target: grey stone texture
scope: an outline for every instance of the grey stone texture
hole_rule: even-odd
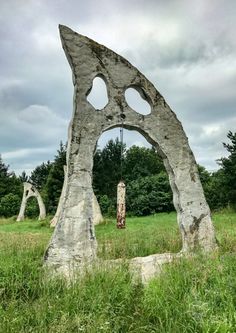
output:
[[[39,220],[42,220],[46,218],[46,210],[41,196],[37,189],[30,183],[24,182],[24,188],[21,205],[19,214],[18,215],[17,220],[18,222],[24,220],[25,216],[25,211],[27,202],[30,197],[36,197],[39,207],[40,212],[39,215]]]
[[[61,194],[59,200],[56,212],[54,216],[50,222],[50,227],[55,227],[59,219],[60,214],[62,210],[63,205],[63,201],[65,200],[66,191],[67,181],[67,166],[64,165],[64,180]]]
[[[163,97],[148,79],[125,59],[109,49],[84,36],[76,33],[67,27],[60,26],[61,41],[67,58],[72,70],[74,89],[74,110],[69,129],[67,158],[68,174],[66,194],[59,220],[45,255],[45,264],[53,270],[64,273],[76,270],[80,271],[84,266],[95,262],[97,244],[94,232],[93,194],[92,181],[93,155],[99,138],[103,132],[115,127],[120,127],[122,123],[124,128],[131,130],[136,130],[144,136],[148,142],[154,146],[162,157],[169,176],[170,183],[173,193],[174,203],[177,213],[177,220],[182,237],[182,253],[188,253],[200,249],[205,252],[211,251],[216,248],[215,234],[208,205],[205,199],[194,156],[189,146],[187,138],[180,122]],[[98,76],[105,81],[107,87],[109,102],[102,110],[98,111],[87,101],[87,97],[92,88],[93,79]],[[131,109],[125,100],[125,90],[130,87],[135,88],[151,106],[151,113],[144,116]],[[169,259],[169,254],[163,254],[160,259],[160,263],[166,255]]]
[[[101,211],[100,206],[97,199],[95,194],[93,194],[93,201],[92,205],[93,213],[93,221],[94,225],[97,225],[103,222],[104,221]]]
[[[50,227],[55,227],[59,219],[60,215],[62,211],[63,203],[65,199],[66,195],[66,188],[68,183],[67,180],[67,166],[64,166],[64,179],[62,191],[60,197],[55,215],[54,216],[50,222]],[[93,221],[94,225],[101,224],[99,223],[103,222],[103,218],[99,204],[95,195],[94,193],[93,195]]]

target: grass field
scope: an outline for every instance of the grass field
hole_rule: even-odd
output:
[[[236,214],[227,212],[213,215],[217,238],[219,242],[219,254],[208,258],[201,256],[175,263],[167,267],[162,275],[153,279],[146,288],[139,284],[133,284],[126,266],[111,270],[99,270],[80,279],[71,286],[67,286],[63,280],[48,281],[43,274],[42,265],[43,254],[52,233],[47,222],[39,222],[35,220],[28,220],[18,223],[11,219],[0,220],[0,332],[92,332],[124,332],[169,332],[173,333],[192,332],[236,332]],[[98,241],[98,256],[107,259],[122,257],[127,258],[165,252],[178,252],[182,246],[175,213],[163,214],[142,218],[128,218],[126,230],[116,230],[114,220],[108,220],[102,225],[96,226],[96,234]]]

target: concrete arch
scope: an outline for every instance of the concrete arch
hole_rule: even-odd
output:
[[[34,186],[30,183],[24,182],[24,188],[22,200],[19,214],[17,218],[17,221],[21,221],[24,220],[25,215],[25,211],[27,202],[30,197],[35,197],[37,200],[39,207],[40,212],[39,214],[39,218],[37,219],[41,220],[45,219],[46,215],[46,211],[45,206],[43,202],[42,198],[40,194]]]
[[[200,248],[204,251],[210,251],[216,247],[215,236],[209,209],[204,196],[198,173],[196,162],[181,124],[162,96],[148,79],[125,59],[114,52],[90,39],[75,32],[64,26],[60,26],[60,32],[63,48],[72,69],[74,89],[74,111],[69,129],[67,158],[68,172],[68,182],[61,216],[45,255],[45,260],[48,265],[65,271],[96,259],[96,239],[94,235],[92,201],[93,196],[92,183],[93,154],[99,137],[104,131],[122,125],[128,129],[134,129],[138,131],[156,148],[163,158],[166,169],[168,173],[173,194],[179,227],[181,232],[183,245],[182,252],[190,252]],[[86,97],[91,90],[93,79],[97,76],[102,77],[106,83],[109,102],[102,110],[96,111],[87,101]],[[137,89],[151,106],[151,113],[144,116],[131,109],[127,103],[124,95],[125,90],[130,87]]]

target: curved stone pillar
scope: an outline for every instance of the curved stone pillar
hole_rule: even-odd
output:
[[[62,191],[60,197],[55,215],[54,216],[50,222],[50,227],[55,227],[59,219],[62,209],[63,205],[63,201],[65,200],[66,191],[67,183],[67,168],[68,167],[64,166],[64,179]],[[95,226],[103,221],[103,218],[99,204],[96,197],[94,193],[93,194],[93,222]]]
[[[181,124],[162,96],[148,79],[125,59],[114,52],[90,39],[75,32],[64,26],[60,26],[60,33],[63,47],[72,70],[74,89],[74,111],[69,131],[67,156],[68,174],[68,180],[66,195],[61,214],[48,248],[45,254],[45,261],[47,265],[63,271],[70,271],[87,262],[93,262],[96,258],[96,242],[93,225],[93,199],[92,179],[93,157],[97,141],[103,132],[112,128],[122,126],[130,130],[137,130],[155,147],[164,160],[165,167],[168,173],[174,198],[174,203],[177,213],[177,218],[182,237],[183,252],[189,252],[199,249],[210,251],[216,247],[215,235],[211,219],[210,211],[205,199],[194,156],[189,146],[188,141]],[[86,99],[92,88],[92,83],[95,77],[103,78],[107,86],[109,103],[101,110],[96,110]],[[145,116],[138,113],[129,107],[125,98],[125,90],[131,87],[136,89],[151,106],[151,113]]]
[[[100,206],[97,199],[95,194],[93,192],[93,221],[94,225],[97,225],[103,222],[104,221],[101,211]]]
[[[56,212],[54,216],[50,222],[50,227],[55,227],[58,221],[60,214],[62,210],[63,202],[65,199],[66,190],[67,182],[67,171],[66,173],[67,166],[64,166],[64,180],[62,189],[58,204]]]
[[[27,202],[30,197],[36,197],[39,207],[40,212],[39,214],[39,218],[37,219],[41,220],[45,219],[46,215],[46,210],[41,196],[37,189],[31,184],[26,182],[24,182],[24,188],[22,200],[19,214],[17,218],[17,221],[21,221],[24,220],[25,211]]]

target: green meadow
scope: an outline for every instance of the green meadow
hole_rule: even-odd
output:
[[[52,231],[49,227],[49,221],[26,220],[18,223],[13,219],[0,219],[0,332],[27,332],[86,332],[90,333],[105,332],[117,333],[134,332],[140,333],[149,332],[168,332],[172,333],[195,332],[213,333],[236,332],[236,213],[226,212],[212,214],[220,250],[209,257],[201,255],[187,259],[183,259],[165,267],[163,273],[150,281],[145,287],[140,283],[134,284],[125,264],[113,269],[101,268],[83,277],[79,277],[75,283],[69,285],[62,279],[47,280],[42,269],[44,251],[49,241]],[[163,213],[145,217],[128,217],[126,230],[116,230],[114,219],[108,219],[102,224],[96,227],[96,234],[98,242],[98,256],[105,259],[128,258],[166,252],[178,252],[181,248],[181,240],[176,221],[176,213]]]

